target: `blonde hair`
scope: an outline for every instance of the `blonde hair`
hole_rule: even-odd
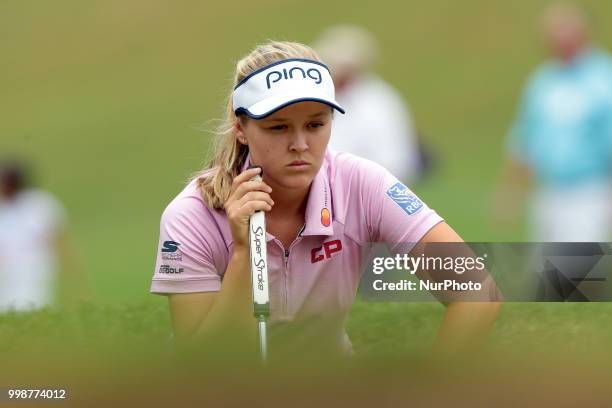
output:
[[[239,142],[235,133],[235,128],[239,118],[235,115],[232,105],[232,95],[234,86],[251,73],[274,62],[292,58],[302,58],[321,61],[316,52],[310,47],[300,43],[280,41],[270,41],[259,45],[237,63],[232,88],[226,103],[226,110],[222,122],[215,132],[215,144],[213,157],[209,165],[195,174],[192,179],[197,179],[197,185],[201,192],[202,198],[209,207],[215,209],[222,209],[229,196],[233,180],[240,172],[248,154],[248,146]]]

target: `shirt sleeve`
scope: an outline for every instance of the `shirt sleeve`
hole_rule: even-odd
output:
[[[374,163],[369,162],[363,174],[369,187],[365,203],[366,215],[366,224],[370,232],[370,238],[372,242],[385,242],[393,252],[397,252],[401,247],[401,251],[411,250],[434,225],[444,220],[434,210],[430,208],[412,191],[384,168]]]
[[[202,220],[202,204],[194,198],[184,197],[171,202],[162,214],[160,225],[160,232],[155,269],[150,291],[157,294],[220,291],[221,281],[220,275],[216,268],[210,243],[202,232],[207,229]]]

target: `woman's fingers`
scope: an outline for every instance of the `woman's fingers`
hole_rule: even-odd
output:
[[[235,177],[233,181],[230,196],[237,192],[240,196],[249,190],[258,189],[262,191],[270,190],[271,193],[271,188],[262,181],[251,181],[252,178],[262,173],[260,168],[253,168],[245,171]]]
[[[228,200],[227,205],[231,204],[232,202],[241,200],[247,193],[257,191],[265,192],[269,195],[272,191],[271,187],[261,180],[257,181],[252,181],[250,180],[261,172],[261,168],[253,168],[245,171],[236,177],[233,182],[231,191]]]
[[[249,191],[240,198],[237,202],[238,205],[241,206],[250,201],[263,201],[267,202],[270,206],[274,206],[274,202],[270,196],[267,192],[255,191]]]
[[[260,191],[265,192],[269,194],[273,190],[267,184],[262,181],[245,181],[236,187],[236,189],[232,194],[235,199],[239,199],[247,193],[251,191]]]
[[[248,218],[257,211],[270,211],[273,207],[267,201],[249,201],[243,205],[241,209]]]
[[[225,204],[225,209],[230,225],[235,244],[236,245],[248,246],[248,228],[249,218],[257,211],[270,211],[275,203],[270,196],[272,188],[262,181],[251,181],[252,178],[261,173],[261,168],[253,168],[245,171],[239,175],[233,180],[231,193]]]
[[[234,178],[232,185],[232,191],[236,189],[233,187],[237,187],[244,182],[249,180],[257,175],[261,173],[261,168],[252,168],[246,170]]]

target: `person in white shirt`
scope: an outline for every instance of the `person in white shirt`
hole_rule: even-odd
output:
[[[47,192],[27,186],[24,166],[16,162],[0,163],[0,313],[11,311],[30,311],[55,304],[58,281],[58,270],[60,265],[67,270],[73,270],[72,254],[67,239],[67,218],[65,209],[53,195]]]
[[[346,108],[346,115],[338,115],[334,118],[330,143],[330,148],[337,151],[345,151],[378,163],[386,167],[391,173],[404,182],[415,182],[419,177],[422,169],[418,139],[410,112],[401,95],[390,85],[372,71],[372,67],[377,57],[377,44],[373,36],[362,27],[342,25],[330,28],[323,32],[315,43],[314,48],[330,67],[336,87],[336,97],[340,104]]]

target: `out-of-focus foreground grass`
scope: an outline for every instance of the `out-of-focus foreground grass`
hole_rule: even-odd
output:
[[[168,338],[166,309],[145,304],[106,306],[86,305],[65,313],[49,310],[16,316],[6,315],[0,318],[0,352],[3,357],[0,385],[33,388],[38,386],[67,388],[70,396],[65,406],[97,406],[143,404],[150,406],[208,404],[215,406],[278,406],[347,405],[448,404],[455,406],[541,406],[546,403],[559,403],[563,406],[607,404],[611,401],[608,386],[611,358],[608,350],[612,334],[607,323],[611,307],[606,304],[508,304],[503,310],[487,346],[463,355],[440,356],[432,352],[430,346],[441,317],[442,306],[432,303],[358,303],[347,326],[357,354],[347,360],[301,358],[310,350],[295,350],[294,358],[284,358],[264,368],[228,347],[215,347],[183,358],[174,353]]]

